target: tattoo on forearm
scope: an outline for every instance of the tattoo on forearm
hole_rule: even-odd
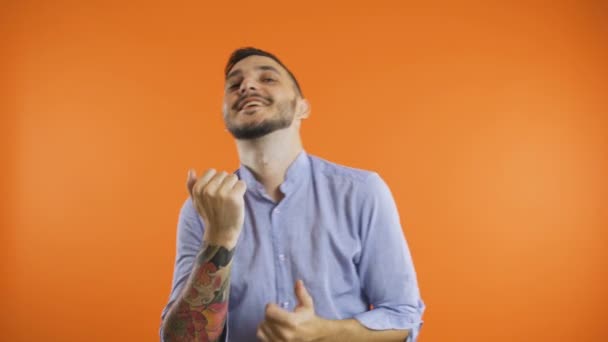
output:
[[[181,297],[174,304],[165,320],[163,335],[165,341],[217,341],[220,337],[224,327],[227,314],[230,283],[230,273],[234,249],[228,250],[221,246],[205,245],[198,257],[189,280]]]

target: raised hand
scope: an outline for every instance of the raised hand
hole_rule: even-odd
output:
[[[187,187],[197,211],[204,221],[205,227],[204,241],[208,244],[223,246],[230,250],[235,246],[242,228],[244,221],[244,196],[246,189],[246,184],[234,174],[229,174],[223,171],[218,173],[215,169],[208,169],[198,180],[194,170],[190,170],[188,174]]]

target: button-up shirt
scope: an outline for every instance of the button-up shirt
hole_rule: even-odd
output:
[[[420,295],[412,258],[401,227],[397,209],[389,188],[377,173],[342,166],[308,154],[302,151],[287,170],[284,181],[279,188],[285,197],[276,204],[248,168],[242,165],[235,173],[248,185],[245,195],[245,219],[233,259],[226,330],[228,342],[254,341],[257,327],[264,319],[265,305],[272,302],[291,312],[298,304],[294,289],[297,280],[301,279],[313,299],[315,312],[321,318],[338,320],[353,318],[371,330],[406,329],[410,332],[407,341],[415,342],[423,322],[421,318],[425,307]],[[162,313],[162,319],[187,282],[197,255],[200,251],[205,226],[189,198],[182,207],[178,222],[176,259],[170,300]]]

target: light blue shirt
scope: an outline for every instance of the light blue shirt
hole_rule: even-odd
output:
[[[277,204],[267,195],[262,184],[257,181],[249,169],[241,165],[236,174],[248,185],[245,197],[245,222],[235,250],[232,269],[227,326],[227,337],[229,342],[255,341],[257,327],[263,321],[266,303],[274,302],[290,312],[298,305],[293,286],[300,278],[313,298],[316,315],[328,319],[343,319],[354,318],[367,328],[375,330],[398,329],[410,329],[408,341],[416,341],[421,325],[425,305],[420,296],[416,274],[409,249],[403,234],[397,209],[389,188],[377,173],[345,167],[302,152],[288,169],[280,190],[286,196]],[[201,248],[204,225],[189,198],[182,207],[179,218],[177,236],[177,251],[171,296],[162,314],[163,319],[171,304],[177,299],[188,279],[197,255]]]

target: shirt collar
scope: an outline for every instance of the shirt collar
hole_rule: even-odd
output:
[[[303,149],[286,170],[285,178],[283,182],[279,187],[282,193],[286,196],[309,178],[310,170],[310,162],[307,154]],[[246,165],[241,164],[238,171],[239,178],[245,182],[247,186],[247,191],[251,191],[263,197],[268,197],[268,196],[264,187],[255,177],[250,169],[245,166]]]

